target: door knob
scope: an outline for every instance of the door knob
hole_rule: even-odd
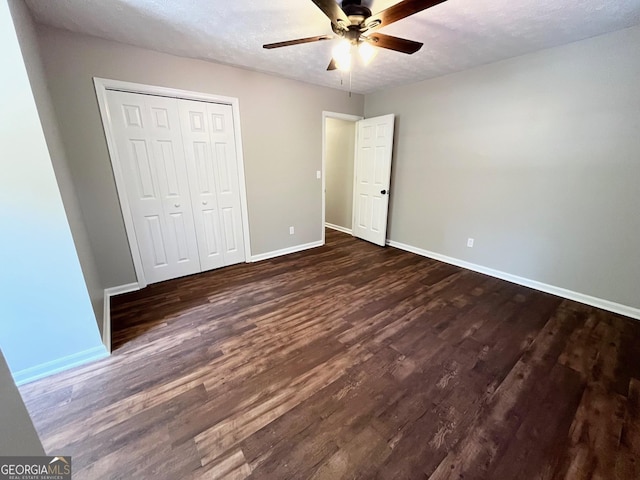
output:
[[[178,203],[174,204],[174,206],[175,208],[179,208],[181,206],[179,205],[181,204]]]
[[[383,195],[387,193],[387,191],[388,190],[384,189],[379,192]]]
[[[202,201],[203,206],[204,205],[207,205],[208,202],[206,201]]]

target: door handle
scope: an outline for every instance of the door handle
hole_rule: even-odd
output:
[[[181,206],[179,205],[181,204],[178,203],[174,204],[174,206],[175,208],[179,208]]]
[[[202,201],[202,205],[206,205],[209,203],[206,201]]]
[[[389,192],[385,189],[384,189],[379,192],[383,195],[388,193]]]

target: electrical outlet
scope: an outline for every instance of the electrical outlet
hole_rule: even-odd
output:
[[[289,233],[290,235],[294,235],[295,231],[294,226],[290,226],[289,229]]]
[[[467,247],[472,248],[474,245],[474,239],[472,238],[468,238],[467,243]]]

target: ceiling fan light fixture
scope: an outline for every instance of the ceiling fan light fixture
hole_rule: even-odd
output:
[[[371,44],[366,41],[361,41],[358,47],[358,51],[361,58],[364,64],[364,65],[368,65],[375,56],[377,52],[375,48]]]
[[[336,63],[336,67],[340,70],[345,71],[349,71],[351,64],[351,44],[347,39],[343,39],[333,48],[332,55]]]

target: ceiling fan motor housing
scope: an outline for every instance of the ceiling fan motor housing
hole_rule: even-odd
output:
[[[337,26],[332,24],[332,28],[335,33],[355,44],[359,42],[360,35],[369,27],[364,25],[364,21],[372,15],[371,10],[366,6],[361,4],[361,0],[344,0],[341,5],[342,9],[349,19],[351,23],[350,25],[345,25],[341,23]]]

